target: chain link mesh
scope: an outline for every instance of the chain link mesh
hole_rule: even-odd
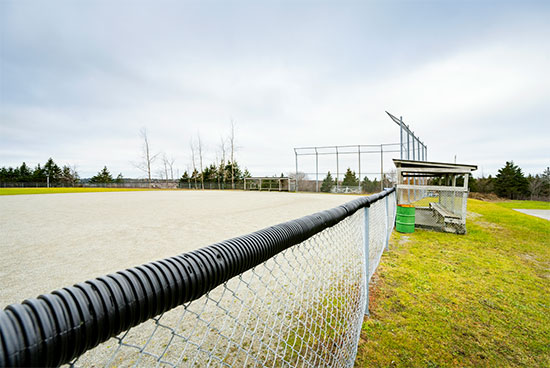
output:
[[[365,213],[363,208],[341,222],[282,252],[263,263],[224,283],[198,299],[175,308],[119,335],[80,356],[69,366],[172,366],[267,367],[294,366],[315,367],[319,366],[348,367],[353,366],[367,299],[367,274],[365,264]],[[392,230],[395,216],[395,192],[371,205],[367,225],[369,229],[369,279],[375,271]]]
[[[449,232],[460,233],[465,233],[466,204],[468,193],[464,188],[458,187],[443,187],[440,189],[407,189],[398,187],[397,192],[400,204],[405,204],[414,206],[416,210],[415,226],[431,228]]]

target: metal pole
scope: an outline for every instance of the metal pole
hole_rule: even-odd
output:
[[[401,115],[399,118],[399,129],[400,127],[399,134],[399,146],[401,153],[401,161],[403,158],[403,118]]]
[[[365,315],[370,316],[369,309],[369,283],[370,279],[369,260],[370,256],[369,249],[369,207],[364,207],[364,241],[365,257],[366,279],[366,304]]]
[[[413,143],[412,141],[413,145],[412,143],[413,149],[413,161],[416,161],[416,157],[415,153],[416,151],[414,147],[414,142],[416,141],[416,137],[414,135],[414,131],[412,135],[413,137]]]
[[[385,250],[388,251],[389,251],[389,240],[391,232],[389,225],[390,216],[389,211],[389,205],[388,200],[389,196],[386,196],[385,198],[386,218],[385,225],[386,223],[386,229],[385,233],[386,235],[386,239],[385,237],[386,243]]]
[[[316,192],[319,192],[319,181],[318,176],[319,172],[318,167],[318,154],[317,147],[315,147],[316,166]]]
[[[426,146],[423,142],[423,160],[426,161],[427,161],[427,153]]]
[[[296,166],[295,183],[295,192],[298,192],[298,155],[296,149],[294,149],[295,153],[295,162]]]
[[[339,179],[338,181],[339,173],[339,161],[338,148],[339,147],[335,146],[336,152],[336,165],[337,169],[336,176],[336,186],[338,192],[339,186]]]
[[[383,146],[381,143],[380,147],[381,161],[381,179],[380,190],[382,191],[384,187],[384,179],[383,162]]]
[[[359,167],[358,171],[359,185],[361,191],[361,156],[360,145],[358,145],[358,167]]]
[[[407,128],[407,160],[410,160],[410,131],[408,125]]]

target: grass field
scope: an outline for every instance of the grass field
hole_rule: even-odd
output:
[[[134,191],[153,190],[151,189],[122,188],[109,188],[69,187],[64,188],[0,188],[0,195],[17,195],[40,194],[72,193],[93,192],[111,192],[130,191]]]
[[[384,255],[371,289],[371,317],[364,322],[356,363],[357,367],[497,367],[550,367],[550,222],[508,209],[526,205],[520,201],[497,203],[469,200],[468,235],[462,236],[420,230],[408,235],[395,233],[390,251]]]

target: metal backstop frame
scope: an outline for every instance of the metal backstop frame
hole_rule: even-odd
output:
[[[310,174],[314,175],[315,187],[315,192],[320,192],[319,161],[319,156],[323,156],[327,155],[334,156],[336,166],[335,177],[336,191],[339,192],[340,182],[340,176],[345,173],[340,171],[340,157],[343,155],[357,155],[357,173],[360,186],[362,179],[362,174],[367,175],[380,175],[380,190],[384,189],[384,154],[399,153],[401,159],[417,161],[427,161],[427,147],[415,134],[403,120],[402,117],[398,118],[386,111],[386,113],[400,128],[400,143],[344,145],[324,146],[294,147],[295,163],[295,178],[298,178],[300,172],[299,157],[304,156],[315,156],[315,173],[305,172],[306,176]],[[376,172],[361,172],[361,159],[364,154],[380,154],[380,170]],[[296,182],[296,191],[298,191],[298,182]]]

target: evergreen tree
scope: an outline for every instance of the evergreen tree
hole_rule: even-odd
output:
[[[217,172],[216,167],[214,164],[210,164],[212,165],[208,166],[204,169],[202,174],[204,179],[204,182],[213,182],[217,181]]]
[[[359,185],[359,181],[356,175],[356,173],[349,168],[348,168],[342,182],[342,186],[357,186]]]
[[[114,182],[119,184],[124,182],[124,178],[122,174],[123,173],[119,173],[114,181]]]
[[[179,180],[180,187],[190,188],[191,186],[191,178],[188,172],[187,169]]]
[[[18,181],[21,182],[30,182],[32,177],[32,173],[30,169],[26,164],[27,163],[23,162],[19,169],[19,177]]]
[[[321,188],[320,190],[323,192],[331,192],[331,191],[334,186],[334,180],[329,170],[327,173],[327,174],[322,183]]]
[[[79,180],[79,176],[76,170],[67,165],[66,165],[61,169],[61,173],[59,177],[59,181],[65,185],[74,186]]]
[[[230,179],[234,178],[234,182],[242,181],[244,177],[241,169],[238,164],[239,163],[235,161],[234,163],[230,162],[227,163],[225,167],[225,178],[227,183],[231,183],[233,181]]]
[[[512,160],[511,162],[506,162],[505,166],[499,170],[494,182],[494,189],[497,195],[501,197],[505,197],[511,199],[517,199],[525,196],[529,194],[529,183],[518,166],[514,165]]]
[[[179,183],[182,183],[189,182],[191,178],[190,177],[187,171],[186,170],[182,176],[179,181],[181,182]]]
[[[40,164],[38,164],[34,169],[32,175],[32,182],[46,182],[46,174],[45,169],[40,166]]]
[[[200,175],[197,169],[195,168],[192,173],[191,178],[194,182],[195,186],[196,189],[197,187],[197,182],[200,178]]]
[[[468,183],[468,187],[470,192],[478,192],[478,183],[477,179],[472,176],[470,176]]]
[[[52,158],[49,158],[45,165],[44,166],[44,170],[46,177],[50,177],[49,178],[50,183],[56,183],[59,181],[62,171],[56,163],[54,162]]]
[[[90,183],[112,183],[113,179],[111,175],[106,166],[104,166],[104,168],[96,175],[90,179]]]
[[[366,176],[365,176],[361,184],[361,188],[363,192],[368,193],[372,193],[379,192],[380,190],[380,182],[376,178],[372,181]]]
[[[477,188],[478,192],[483,193],[492,193],[494,188],[494,183],[495,179],[490,175],[487,177],[482,176],[482,177],[476,180]]]
[[[9,169],[8,169],[4,167],[0,168],[0,182],[10,182],[10,180]]]

